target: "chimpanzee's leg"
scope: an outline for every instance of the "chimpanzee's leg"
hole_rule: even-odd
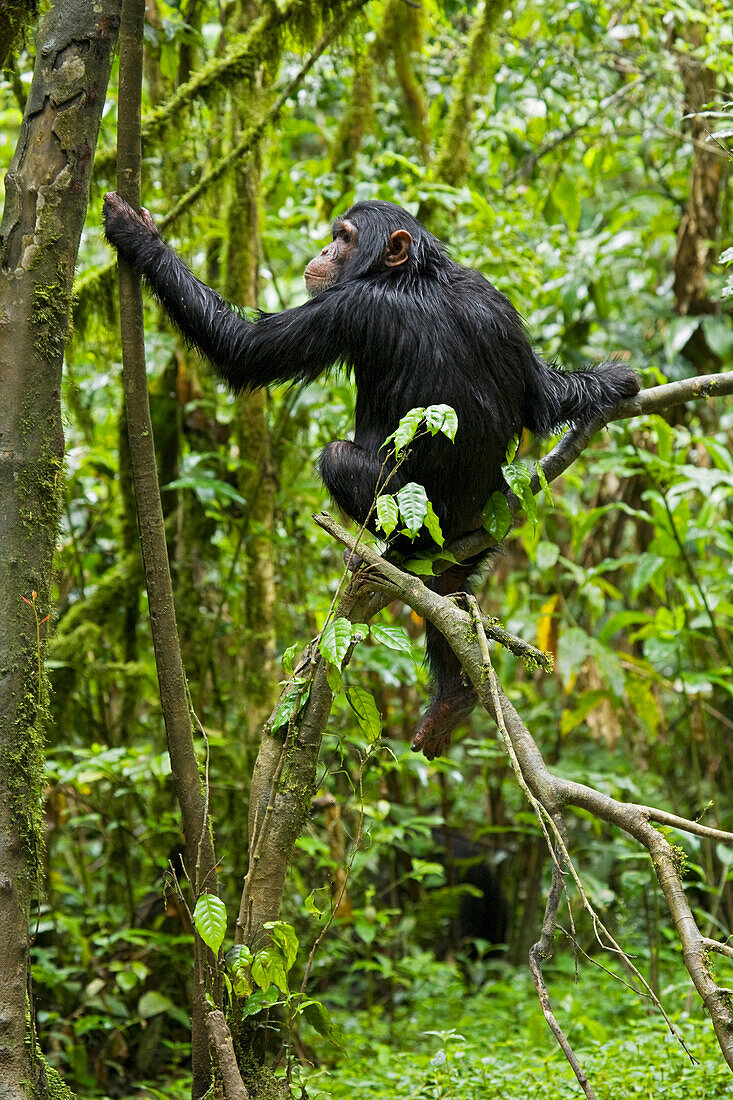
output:
[[[434,682],[435,693],[421,719],[412,743],[413,751],[422,751],[429,761],[441,754],[449,743],[453,730],[467,718],[473,710],[477,700],[476,692],[463,671],[460,663],[442,634],[432,624],[426,623],[426,642],[427,656]],[[433,590],[443,595],[460,591],[470,593],[472,589],[469,578],[476,569],[476,562],[469,566],[454,566],[428,583]]]
[[[426,627],[427,656],[435,686],[435,694],[420,722],[412,744],[414,751],[422,751],[429,760],[438,756],[448,744],[453,730],[471,714],[476,702],[476,693],[464,675],[459,661],[441,633],[428,623]],[[372,506],[378,481],[385,477],[379,457],[348,441],[337,441],[328,445],[321,454],[319,468],[323,481],[337,505],[348,515],[360,523],[364,522]],[[455,566],[428,582],[435,592],[446,594],[460,591],[471,592],[469,578],[476,570],[478,562]],[[389,482],[387,490],[394,492],[405,482],[398,472]],[[373,530],[373,519],[368,526]]]
[[[376,455],[365,450],[352,442],[340,440],[327,444],[319,459],[319,472],[326,486],[338,507],[359,523],[364,523],[374,502],[376,488],[381,474],[384,482],[385,475],[382,471],[382,460]],[[394,491],[403,483],[396,476],[389,481],[388,491]],[[369,523],[371,530],[374,523]]]

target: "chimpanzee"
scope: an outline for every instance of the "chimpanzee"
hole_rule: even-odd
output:
[[[106,238],[147,283],[186,339],[211,361],[233,390],[244,391],[278,382],[310,380],[337,364],[353,372],[357,390],[354,441],[332,441],[320,455],[320,474],[337,505],[360,524],[369,516],[385,455],[381,445],[411,408],[443,403],[453,407],[459,419],[455,443],[440,435],[418,439],[388,484],[391,493],[411,480],[424,485],[448,540],[482,526],[482,510],[492,492],[504,486],[501,468],[510,441],[525,427],[542,436],[569,422],[587,421],[610,412],[620,401],[639,392],[639,382],[633,371],[615,362],[567,373],[545,362],[533,351],[520,316],[505,296],[480,274],[449,259],[442,244],[402,207],[381,200],[359,202],[333,223],[333,240],[305,268],[305,284],[312,297],[300,306],[250,321],[194,276],[160,236],[148,211],[137,213],[114,192],[104,198]],[[461,675],[461,666],[440,633],[427,624],[427,654],[437,688],[414,736],[413,748],[433,760],[449,742],[452,731],[473,709],[476,693]],[[476,558],[431,581],[437,592],[470,591],[469,578],[480,562]],[[398,539],[395,550],[407,549]],[[427,534],[420,545],[431,545]]]

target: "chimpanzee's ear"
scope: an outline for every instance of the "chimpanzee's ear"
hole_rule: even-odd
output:
[[[391,267],[398,266],[406,262],[409,254],[409,249],[412,243],[412,238],[409,232],[405,230],[399,230],[392,233],[389,242],[386,256],[384,261],[386,266]]]

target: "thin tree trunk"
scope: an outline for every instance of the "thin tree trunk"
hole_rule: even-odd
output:
[[[0,859],[0,1090],[3,1100],[27,1100],[29,1094],[46,1096],[51,1089],[47,1074],[36,1059],[35,1036],[28,1033],[29,975],[29,906],[37,887],[42,831],[43,734],[47,716],[47,693],[43,665],[52,559],[56,536],[63,454],[60,394],[63,356],[74,267],[88,200],[91,167],[119,24],[119,0],[60,0],[45,18],[38,33],[36,66],[15,155],[6,177],[6,200],[0,232],[0,617]]]
[[[276,599],[274,549],[274,482],[268,414],[269,396],[263,388],[243,397],[239,409],[237,431],[240,453],[249,465],[240,478],[241,491],[248,503],[246,553],[247,568],[246,585],[247,600],[244,657],[245,690],[247,701],[248,741],[255,744],[263,724],[271,711],[277,679],[275,617]],[[235,168],[233,194],[228,214],[227,238],[228,242],[225,293],[229,299],[246,306],[256,307],[258,303],[259,233],[259,165],[255,163],[247,166],[240,165]]]
[[[181,810],[186,847],[187,868],[195,899],[203,892],[217,893],[214,847],[196,755],[176,621],[156,463],[146,378],[142,297],[139,279],[121,259],[119,265],[123,370],[132,471],[159,686],[174,785]],[[118,149],[118,188],[121,195],[138,209],[140,200],[140,125],[144,0],[123,0],[121,38]],[[197,1100],[207,1092],[211,1083],[211,1069],[205,1021],[208,971],[205,946],[197,936],[194,942],[194,983],[192,1021],[192,1097]]]

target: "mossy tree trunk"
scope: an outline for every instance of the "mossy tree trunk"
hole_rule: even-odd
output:
[[[716,261],[719,250],[721,203],[725,166],[725,161],[716,145],[710,144],[707,150],[708,120],[700,114],[707,105],[715,101],[717,93],[715,73],[694,57],[681,53],[678,64],[684,87],[684,107],[690,132],[694,142],[688,198],[677,236],[673,288],[676,312],[682,315],[701,316],[715,312],[718,306],[710,297],[708,278],[712,264]],[[684,348],[684,353],[700,375],[721,369],[721,362],[708,346],[703,328],[698,327]],[[687,32],[690,40],[696,42],[697,30],[693,28]]]
[[[44,20],[38,34],[36,66],[15,155],[6,177],[6,199],[0,231],[0,494],[0,856],[0,1094],[7,1100],[25,1100],[32,1095],[49,1095],[48,1075],[35,1055],[35,1038],[27,1033],[29,974],[29,908],[36,889],[42,836],[41,805],[46,686],[42,671],[53,552],[56,538],[63,449],[60,398],[62,363],[74,267],[88,200],[91,167],[119,24],[119,0],[59,0]]]
[[[0,0],[0,67],[4,66],[6,61],[18,38],[25,24],[35,16],[37,5],[36,0]]]
[[[262,388],[241,398],[237,427],[237,434],[241,457],[246,463],[239,478],[241,491],[247,502],[246,522],[248,529],[245,545],[247,566],[246,589],[244,668],[248,723],[248,742],[255,743],[262,725],[271,711],[277,680],[275,618],[274,506],[275,488],[268,414],[269,394]],[[259,170],[256,162],[235,168],[233,194],[228,215],[226,293],[229,298],[243,305],[258,306],[259,233]]]

